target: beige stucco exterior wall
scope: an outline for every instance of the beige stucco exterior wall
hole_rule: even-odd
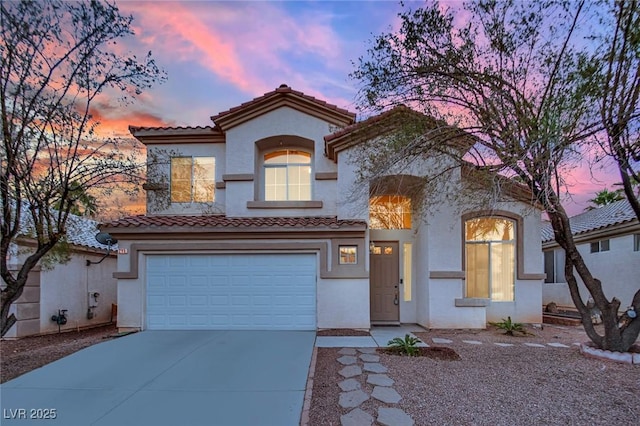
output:
[[[213,203],[170,203],[170,158],[177,156],[210,157],[215,157],[215,174],[216,182],[222,182],[222,177],[225,173],[226,157],[226,148],[224,143],[183,143],[174,145],[159,145],[147,144],[148,182],[163,185],[166,189],[158,191],[147,190],[147,215],[189,215],[212,214],[223,214],[225,210],[225,198],[226,190],[216,188]]]
[[[227,152],[226,165],[227,174],[253,175],[253,181],[226,181],[226,212],[228,216],[239,217],[305,216],[336,216],[336,180],[315,180],[316,173],[335,173],[337,169],[336,165],[324,156],[324,136],[335,130],[329,123],[288,107],[281,107],[230,129],[226,133],[226,148]],[[247,201],[262,201],[261,191],[263,172],[260,163],[261,154],[256,148],[256,142],[268,138],[278,136],[298,136],[313,141],[314,149],[312,160],[312,201],[322,201],[322,208],[248,208]]]

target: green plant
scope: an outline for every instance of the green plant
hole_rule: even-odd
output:
[[[404,338],[396,337],[388,342],[388,347],[399,353],[408,355],[409,356],[418,356],[418,349],[417,344],[421,342],[418,338],[406,334]]]
[[[513,322],[510,316],[506,320],[503,318],[501,322],[491,322],[490,324],[495,326],[505,331],[506,335],[514,336],[514,332],[519,332],[523,334],[527,334],[522,323]]]

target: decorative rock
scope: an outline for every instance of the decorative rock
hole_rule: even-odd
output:
[[[356,353],[357,353],[355,348],[343,348],[338,351],[338,353],[341,355],[356,355]]]
[[[476,345],[481,345],[482,343],[482,342],[474,340],[463,340],[464,343]]]
[[[452,340],[447,339],[443,338],[432,338],[432,341],[437,344],[445,344],[452,343]]]
[[[402,399],[396,390],[390,387],[375,386],[371,396],[376,399],[389,404],[393,404],[397,403]]]
[[[614,352],[606,350],[599,349],[592,346],[588,344],[580,344],[580,350],[584,355],[600,359],[605,359],[617,362],[625,363],[629,364],[633,364],[635,360],[632,353],[628,352]]]
[[[548,343],[548,346],[560,348],[567,348],[570,347],[566,345],[561,343],[553,342],[552,343]]]
[[[359,348],[357,349],[360,353],[367,354],[375,354],[377,353],[377,349],[375,348]]]
[[[364,363],[364,370],[369,372],[378,373],[385,373],[387,372],[387,368],[382,365],[378,363]]]
[[[346,367],[339,371],[340,375],[346,378],[348,378],[356,376],[362,374],[362,370],[359,366],[355,365],[351,365]]]
[[[360,383],[355,379],[352,378],[344,380],[338,384],[342,391],[351,391],[356,390],[361,388]]]
[[[365,401],[369,399],[369,395],[361,390],[355,390],[348,392],[342,392],[339,397],[339,405],[343,408],[353,408],[358,406]]]
[[[511,347],[515,345],[508,343],[507,343],[495,343],[495,345],[502,347]]]
[[[544,345],[535,343],[524,343],[524,345],[531,347],[545,347]]]
[[[357,358],[354,356],[343,356],[339,358],[338,357],[337,361],[342,364],[345,365],[349,365],[356,364],[357,362]]]
[[[369,374],[367,378],[367,383],[379,386],[391,386],[395,383],[393,379],[389,378],[387,375],[383,374]]]
[[[367,354],[363,354],[359,356],[360,359],[365,362],[379,362],[380,358],[378,355]]]
[[[378,416],[377,421],[381,424],[385,426],[412,426],[415,424],[412,418],[408,415],[401,409],[394,408],[378,407]]]
[[[357,408],[342,416],[341,416],[340,420],[342,426],[371,426],[374,420],[372,416],[360,409]]]

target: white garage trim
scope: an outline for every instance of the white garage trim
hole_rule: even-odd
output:
[[[146,256],[146,329],[197,329],[316,330],[316,295],[317,255],[309,253],[286,253],[256,254],[237,253],[233,254],[155,254]]]

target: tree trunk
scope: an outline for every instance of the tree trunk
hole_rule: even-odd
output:
[[[640,332],[640,319],[634,318],[623,330],[619,326],[620,319],[618,313],[620,306],[620,301],[614,297],[610,302],[603,293],[601,281],[592,276],[577,248],[570,228],[568,216],[562,207],[558,203],[549,215],[554,232],[556,242],[565,250],[565,275],[573,301],[581,316],[582,322],[588,337],[601,349],[622,352],[626,352],[636,340]],[[604,330],[604,336],[599,335],[595,329],[592,321],[591,314],[581,297],[578,290],[578,283],[574,274],[575,269],[594,301],[595,305],[601,312]],[[634,298],[633,302],[636,312],[640,312],[640,290]]]

